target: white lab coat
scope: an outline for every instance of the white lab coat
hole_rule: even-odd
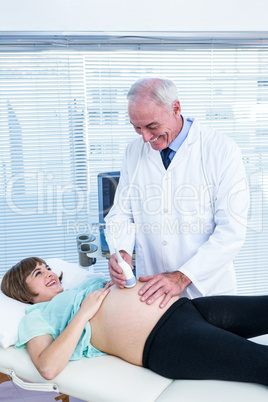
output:
[[[231,138],[216,132],[211,128],[203,127],[193,118],[193,123],[186,139],[175,155],[166,171],[163,165],[160,152],[152,149],[149,143],[144,144],[141,159],[139,156],[143,141],[141,137],[129,144],[126,150],[114,205],[106,219],[106,238],[112,255],[114,246],[131,254],[135,243],[137,277],[179,270],[193,282],[181,295],[192,298],[200,296],[219,294],[231,294],[236,292],[236,285],[233,261],[244,241],[246,230],[246,222],[249,199],[247,183],[240,150]],[[138,168],[133,182],[129,191],[129,188],[138,163]]]

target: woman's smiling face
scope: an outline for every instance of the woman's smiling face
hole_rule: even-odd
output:
[[[26,279],[26,283],[30,291],[37,294],[37,296],[34,296],[32,300],[33,303],[46,302],[51,300],[55,296],[63,291],[63,288],[57,275],[51,271],[51,269],[48,265],[42,264],[37,264],[34,270],[30,273]]]

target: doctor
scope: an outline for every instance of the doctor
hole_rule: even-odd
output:
[[[246,178],[240,150],[232,139],[215,131],[211,128],[202,127],[196,119],[183,117],[176,87],[172,81],[158,78],[141,79],[133,84],[128,94],[128,110],[130,121],[139,137],[128,145],[124,158],[114,204],[106,219],[106,237],[110,249],[109,272],[114,283],[123,288],[125,284],[125,278],[118,264],[114,250],[115,244],[124,259],[131,264],[133,250],[135,245],[137,277],[145,283],[139,293],[143,302],[150,304],[165,294],[164,298],[160,305],[162,309],[174,295],[179,295],[191,298],[219,294],[236,294],[236,282],[233,261],[244,241],[249,197]]]

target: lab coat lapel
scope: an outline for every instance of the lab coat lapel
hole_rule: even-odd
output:
[[[148,152],[147,156],[150,161],[153,162],[158,169],[163,172],[163,171],[167,171],[166,170],[163,164],[160,152],[153,149],[152,148],[149,143],[146,144],[147,148],[147,152]]]
[[[177,167],[189,154],[190,151],[191,153],[191,148],[196,141],[198,140],[199,136],[200,128],[198,122],[194,119],[193,118],[193,122],[188,134],[185,140],[176,153],[169,166],[169,170],[171,170]]]

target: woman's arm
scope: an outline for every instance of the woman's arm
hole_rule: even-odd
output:
[[[33,338],[27,344],[27,348],[31,358],[35,366],[39,372],[45,379],[50,380],[60,373],[69,361],[81,336],[81,335],[86,324],[96,313],[99,309],[104,299],[107,295],[110,289],[108,288],[103,288],[88,294],[82,303],[80,309],[61,334],[54,340],[51,335],[44,335]]]

